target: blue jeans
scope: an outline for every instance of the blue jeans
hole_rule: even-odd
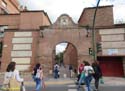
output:
[[[87,91],[91,91],[91,85],[90,84],[92,79],[92,75],[88,75],[90,76],[85,77],[85,82],[87,89]]]
[[[59,72],[54,72],[54,77],[55,79],[59,78],[58,73]]]
[[[84,77],[80,77],[79,81],[78,82],[78,86],[79,88],[81,84],[84,83],[85,78]]]
[[[35,90],[37,91],[41,91],[41,85],[42,87],[41,80],[40,78],[36,78],[35,80],[36,82],[36,86]]]

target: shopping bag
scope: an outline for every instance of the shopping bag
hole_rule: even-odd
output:
[[[43,89],[46,87],[44,80],[43,79],[41,84]]]
[[[102,77],[99,79],[100,83],[100,84],[104,84],[104,81]]]
[[[14,76],[10,78],[9,83],[9,91],[20,91],[20,82],[17,81],[15,77],[16,76]]]
[[[83,71],[80,78],[85,79],[85,73]]]
[[[21,86],[20,91],[26,91],[26,89],[23,82],[22,82]]]

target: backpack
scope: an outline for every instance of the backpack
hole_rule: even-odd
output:
[[[12,76],[9,81],[9,91],[20,91],[20,82],[17,81],[15,77],[16,76]]]
[[[94,75],[93,70],[89,69],[88,71],[88,75],[93,75],[93,73]]]

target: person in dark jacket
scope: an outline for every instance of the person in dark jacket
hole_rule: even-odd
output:
[[[92,64],[92,66],[94,70],[95,74],[94,72],[93,76],[95,80],[95,90],[93,91],[98,91],[99,84],[99,80],[102,76],[102,72],[100,66],[99,67],[99,62],[98,61],[94,61]]]

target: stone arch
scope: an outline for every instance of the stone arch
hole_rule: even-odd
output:
[[[44,29],[40,31],[40,35],[42,32],[43,38],[42,35],[39,39],[38,57],[39,63],[40,61],[42,65],[43,64],[46,69],[45,68],[45,72],[47,72],[53,68],[52,66],[53,58],[54,55],[53,54],[54,50],[53,50],[56,44],[57,45],[59,43],[63,42],[67,42],[72,44],[74,45],[76,50],[77,50],[77,62],[79,59],[81,63],[82,61],[88,59],[86,60],[91,60],[91,56],[89,54],[88,50],[91,46],[91,37],[86,37],[86,29],[84,28],[79,27],[77,24],[70,22],[72,21],[70,17],[69,16],[64,14],[64,15],[61,15],[53,25]],[[65,19],[68,19],[68,21],[67,25],[63,25],[59,20],[61,20],[59,19],[63,17],[65,16]]]
[[[57,45],[61,43],[67,43],[67,47],[65,51],[65,55],[67,55],[66,52],[71,51],[73,52],[71,53],[75,53],[74,57],[75,55],[74,60],[70,60],[71,62],[68,63],[64,63],[66,62],[63,63],[67,65],[72,64],[70,63],[73,62],[75,59],[74,66],[76,69],[78,65],[78,60],[77,62],[78,58],[78,53],[77,48],[74,43],[67,41],[59,41],[61,42],[56,42],[55,45],[54,44],[52,48],[53,48],[54,50],[56,46]],[[56,52],[54,51],[56,50],[52,51],[52,53],[53,54],[53,52]],[[74,54],[70,55],[71,56]],[[53,58],[54,61],[54,58],[52,57]],[[66,61],[65,59],[64,61]],[[52,55],[53,56],[55,55]],[[73,57],[72,56],[72,58],[73,58]],[[70,59],[71,59],[71,58],[70,57]]]

